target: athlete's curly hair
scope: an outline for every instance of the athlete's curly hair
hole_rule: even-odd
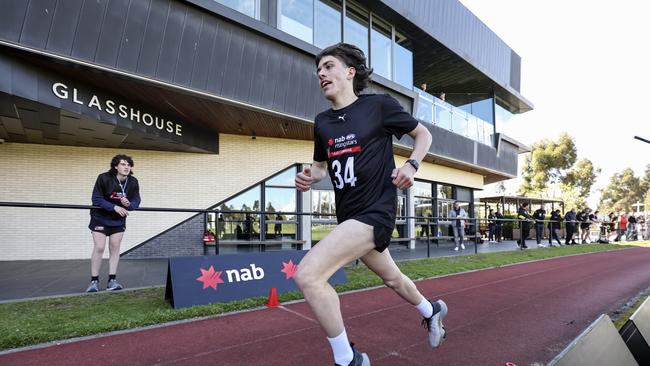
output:
[[[356,95],[359,95],[363,90],[369,86],[371,73],[372,74],[374,69],[366,67],[366,58],[364,53],[361,49],[354,45],[346,43],[338,43],[322,50],[314,59],[317,68],[322,58],[329,55],[335,57],[345,64],[348,67],[355,67],[356,73],[353,82],[353,88]]]
[[[134,163],[132,158],[130,156],[123,154],[118,154],[112,158],[110,165],[110,169],[109,171],[113,174],[117,175],[117,170],[116,168],[119,164],[121,160],[126,160],[124,161],[128,162],[131,167],[134,167]],[[129,175],[133,175],[133,171],[131,170]]]

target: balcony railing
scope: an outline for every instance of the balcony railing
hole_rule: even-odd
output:
[[[414,86],[414,90],[418,93],[416,113],[415,116],[418,120],[435,125],[489,146],[494,146],[494,126],[485,121],[426,92]]]

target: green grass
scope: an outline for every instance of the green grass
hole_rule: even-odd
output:
[[[216,315],[238,310],[249,309],[265,305],[266,297],[260,297],[237,301],[174,310],[164,300],[164,288],[151,288],[117,293],[103,293],[0,304],[0,349],[8,349],[45,342],[163,323],[177,320]],[[495,267],[521,262],[581,253],[594,252],[631,247],[631,245],[596,244],[590,245],[484,254],[424,259],[398,263],[402,271],[413,280],[472,270]],[[381,280],[366,268],[361,265],[346,268],[348,283],[335,287],[339,292],[381,285]],[[303,298],[302,294],[298,292],[279,295],[281,302]],[[650,246],[646,241],[635,245]]]
[[[632,308],[631,308],[624,314],[618,317],[614,323],[616,329],[620,330],[628,319],[629,319],[645,300],[649,297],[650,297],[650,293],[640,297]]]

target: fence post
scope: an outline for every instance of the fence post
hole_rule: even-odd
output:
[[[477,254],[478,236],[480,231],[479,228],[478,222],[478,218],[474,218],[475,231],[474,238],[474,244],[475,254]]]
[[[219,212],[215,210],[215,232],[216,230],[215,237],[215,255],[219,255],[219,237],[220,233],[219,220]],[[224,228],[224,234],[225,232],[225,226]],[[224,221],[224,226],[225,224],[225,219]]]

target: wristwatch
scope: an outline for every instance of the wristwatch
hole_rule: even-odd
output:
[[[417,171],[419,168],[419,164],[416,160],[412,159],[409,159],[405,162],[408,163]]]

